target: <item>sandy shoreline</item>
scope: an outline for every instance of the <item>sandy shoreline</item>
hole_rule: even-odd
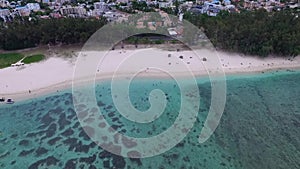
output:
[[[263,59],[251,56],[244,56],[237,54],[222,52],[218,52],[217,55],[213,53],[202,52],[200,56],[191,51],[168,51],[151,48],[149,49],[127,50],[118,50],[110,51],[99,63],[94,71],[95,79],[102,80],[111,78],[115,71],[119,69],[120,74],[117,72],[119,78],[129,78],[135,73],[139,72],[138,77],[167,77],[171,75],[178,76],[186,76],[191,73],[196,77],[200,77],[207,76],[209,71],[211,73],[224,71],[227,74],[239,74],[260,73],[273,70],[288,69],[300,69],[300,56],[291,59],[270,57]],[[39,63],[30,64],[23,67],[11,67],[0,70],[0,97],[11,98],[17,101],[33,98],[44,95],[61,91],[63,89],[67,89],[72,87],[72,81],[75,68],[78,64],[77,58],[65,58],[51,57],[46,60]],[[99,61],[99,54],[102,55],[104,53],[92,53],[88,60],[84,57],[81,57],[86,66],[95,65],[95,60]],[[81,76],[74,78],[85,83],[95,80],[93,76]],[[218,54],[218,64],[215,59]],[[163,74],[161,70],[168,72]]]

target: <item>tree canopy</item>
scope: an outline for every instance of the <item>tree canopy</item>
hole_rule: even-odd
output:
[[[106,18],[94,19],[73,18],[47,19],[38,19],[29,21],[28,18],[19,18],[21,19],[16,19],[12,22],[4,23],[0,24],[0,48],[7,50],[12,50],[25,48],[34,47],[41,44],[49,44],[47,43],[55,44],[59,43],[68,44],[79,43],[84,42],[95,32],[100,28],[107,23]]]
[[[217,15],[217,17],[210,17],[206,15],[194,15],[190,13],[186,13],[184,17],[192,23],[201,28],[203,28],[205,33],[215,47],[229,51],[238,52],[254,55],[265,56],[271,55],[288,56],[300,55],[300,23],[299,12],[295,10],[286,10],[274,12],[268,12],[262,9],[254,11],[244,11],[240,13],[229,13],[224,11]]]

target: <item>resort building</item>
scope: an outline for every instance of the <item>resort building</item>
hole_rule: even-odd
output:
[[[35,11],[39,11],[41,9],[39,4],[37,3],[29,3],[25,6],[30,10]]]
[[[13,10],[16,12],[21,16],[29,16],[31,11],[25,6],[20,6],[22,7],[17,7]]]
[[[108,4],[107,4],[104,2],[98,2],[94,3],[94,8],[97,12],[101,13],[105,12],[109,10]]]
[[[0,18],[1,18],[5,21],[6,21],[8,16],[10,15],[10,11],[7,9],[0,9]]]
[[[66,16],[77,17],[82,17],[86,15],[86,9],[82,7],[78,7],[64,6],[64,7],[60,9],[61,14]]]
[[[173,1],[171,0],[167,2],[158,2],[159,6],[159,8],[168,8],[173,6]]]

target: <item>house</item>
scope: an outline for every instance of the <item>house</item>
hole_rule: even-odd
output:
[[[30,14],[30,10],[25,6],[20,6],[22,7],[17,7],[13,10],[21,16],[29,16]]]
[[[63,4],[66,2],[71,2],[71,0],[55,0],[55,3],[58,4],[62,5]],[[50,1],[51,1],[52,0],[50,0]]]
[[[120,17],[122,17],[122,14],[116,12],[108,11],[107,13],[106,11],[104,15],[103,13],[103,17],[107,18],[108,21],[115,21]]]
[[[0,7],[3,7],[4,8],[9,6],[10,5],[9,1],[5,0],[0,0]]]
[[[0,17],[6,16],[11,14],[10,13],[9,9],[0,9]]]
[[[128,4],[129,0],[116,0],[116,3],[124,3]]]
[[[159,6],[159,8],[168,8],[173,6],[173,4],[172,0],[171,0],[167,2],[158,2]]]
[[[201,6],[195,6],[193,7],[189,10],[189,11],[194,14],[203,14],[204,12],[203,11],[203,7]]]
[[[223,3],[226,7],[226,5],[231,5],[231,1],[229,0],[224,0]]]
[[[5,21],[7,21],[8,16],[11,14],[9,10],[10,9],[0,9],[0,18],[1,18]]]
[[[207,11],[207,15],[210,16],[217,16],[217,15],[220,11],[220,9],[213,7],[209,8]]]
[[[86,15],[86,9],[82,7],[77,7],[67,6],[63,6],[60,10],[61,14],[67,16],[78,17],[82,17]]]
[[[109,10],[108,4],[107,4],[104,2],[98,2],[94,3],[94,9],[97,11],[101,12],[105,12]]]
[[[39,11],[41,9],[39,4],[37,3],[29,3],[25,6],[31,11],[31,10],[34,11]]]
[[[177,36],[178,33],[176,32],[176,28],[169,28],[167,29],[170,36],[173,37]]]

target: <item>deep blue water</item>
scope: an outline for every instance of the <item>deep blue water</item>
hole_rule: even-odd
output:
[[[27,168],[84,168],[88,169],[97,168],[185,168],[300,168],[300,72],[287,71],[283,72],[275,72],[256,75],[227,76],[227,98],[225,110],[218,128],[209,140],[202,144],[198,144],[198,136],[205,121],[210,104],[211,92],[211,86],[206,79],[197,79],[201,98],[198,116],[193,128],[184,139],[172,149],[160,155],[148,158],[136,159],[125,158],[110,153],[95,144],[84,132],[75,113],[70,89],[38,98],[17,103],[13,105],[0,105],[0,168],[14,169]],[[130,88],[130,99],[134,106],[141,111],[147,110],[150,105],[147,99],[150,91],[159,88],[167,94],[168,104],[163,114],[156,120],[148,124],[136,124],[122,117],[115,108],[113,104],[109,82],[99,82],[96,86],[96,94],[99,105],[105,118],[111,126],[119,132],[129,136],[140,137],[148,137],[156,135],[167,129],[173,123],[177,116],[180,108],[180,91],[174,80],[142,79],[134,82]]]

